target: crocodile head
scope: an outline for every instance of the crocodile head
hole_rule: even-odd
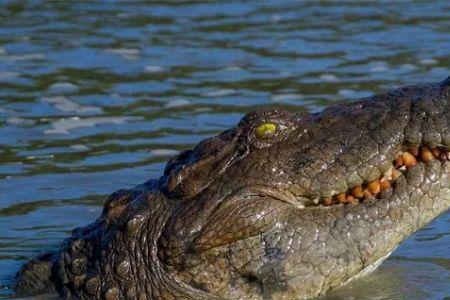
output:
[[[117,191],[107,201],[102,215],[92,225],[74,230],[72,236],[65,241],[60,252],[42,256],[26,264],[18,273],[16,290],[19,295],[55,290],[64,295],[73,295],[83,299],[224,299],[302,299],[319,295],[373,269],[407,237],[450,207],[450,77],[444,83],[406,87],[356,102],[334,106],[314,115],[292,114],[276,110],[262,110],[246,115],[237,126],[198,144],[194,149],[180,153],[168,162],[163,176],[133,189]]]

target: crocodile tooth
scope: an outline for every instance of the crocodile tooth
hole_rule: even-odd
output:
[[[346,198],[346,203],[351,204],[358,204],[359,202],[356,198],[351,195],[348,195]]]
[[[402,159],[406,167],[411,167],[417,164],[417,161],[414,155],[409,152],[403,152],[402,155]]]
[[[433,154],[427,147],[421,147],[420,157],[423,162],[427,163],[433,159],[434,159],[434,155]]]
[[[387,189],[391,187],[391,184],[389,180],[385,180],[383,179],[381,180],[380,181],[380,190],[382,191]]]
[[[341,193],[337,195],[336,198],[338,202],[342,204],[346,202],[346,193]]]
[[[366,190],[363,191],[363,198],[366,199],[373,197],[373,195],[370,191],[366,189]]]
[[[370,182],[369,182],[367,186],[368,190],[373,194],[375,195],[375,194],[379,193],[380,189],[380,184],[379,180],[375,180]]]
[[[440,149],[436,148],[435,148],[431,150],[432,153],[435,158],[440,158],[441,154],[442,153]]]
[[[362,198],[363,196],[363,191],[361,186],[356,186],[351,190],[351,194],[356,198]]]
[[[396,167],[394,168],[398,168],[402,166],[403,166],[403,160],[401,155],[399,155],[395,160],[394,166]]]

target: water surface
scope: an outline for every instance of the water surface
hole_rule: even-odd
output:
[[[73,227],[87,224],[99,215],[104,198],[115,189],[128,188],[161,174],[165,161],[180,150],[190,148],[202,139],[217,133],[236,123],[244,113],[262,106],[277,106],[293,111],[316,112],[331,104],[360,98],[404,84],[439,81],[450,75],[450,5],[447,1],[387,2],[314,2],[282,1],[214,2],[90,3],[37,1],[19,2],[2,1],[0,9],[0,298],[9,299],[14,272],[26,259],[46,250],[55,249]],[[450,296],[450,213],[446,213],[405,242],[378,271],[333,293],[328,299],[443,299]]]

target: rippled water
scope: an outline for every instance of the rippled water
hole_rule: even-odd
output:
[[[316,112],[331,104],[366,96],[403,84],[439,81],[450,75],[450,4],[446,1],[356,3],[271,1],[204,3],[195,2],[99,4],[91,3],[30,1],[25,3],[2,1],[0,5],[0,289],[0,297],[8,298],[14,273],[26,259],[49,249],[55,249],[73,227],[88,223],[98,216],[105,196],[117,189],[130,187],[160,174],[166,160],[179,150],[191,147],[200,140],[223,130],[238,121],[242,114],[260,106],[280,106],[290,110]],[[378,271],[333,293],[328,299],[442,299],[450,296],[450,213],[446,213],[404,243]]]

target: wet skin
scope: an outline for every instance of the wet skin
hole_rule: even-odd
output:
[[[15,291],[19,296],[43,293],[58,293],[66,297],[90,299],[301,299],[317,296],[373,269],[406,238],[450,207],[450,77],[442,83],[406,87],[356,102],[334,106],[314,115],[296,115],[274,110],[263,110],[247,114],[237,126],[198,144],[194,149],[180,153],[169,161],[161,178],[149,181],[130,190],[119,190],[110,196],[100,217],[87,227],[75,229],[58,252],[43,255],[25,264],[17,274]]]

